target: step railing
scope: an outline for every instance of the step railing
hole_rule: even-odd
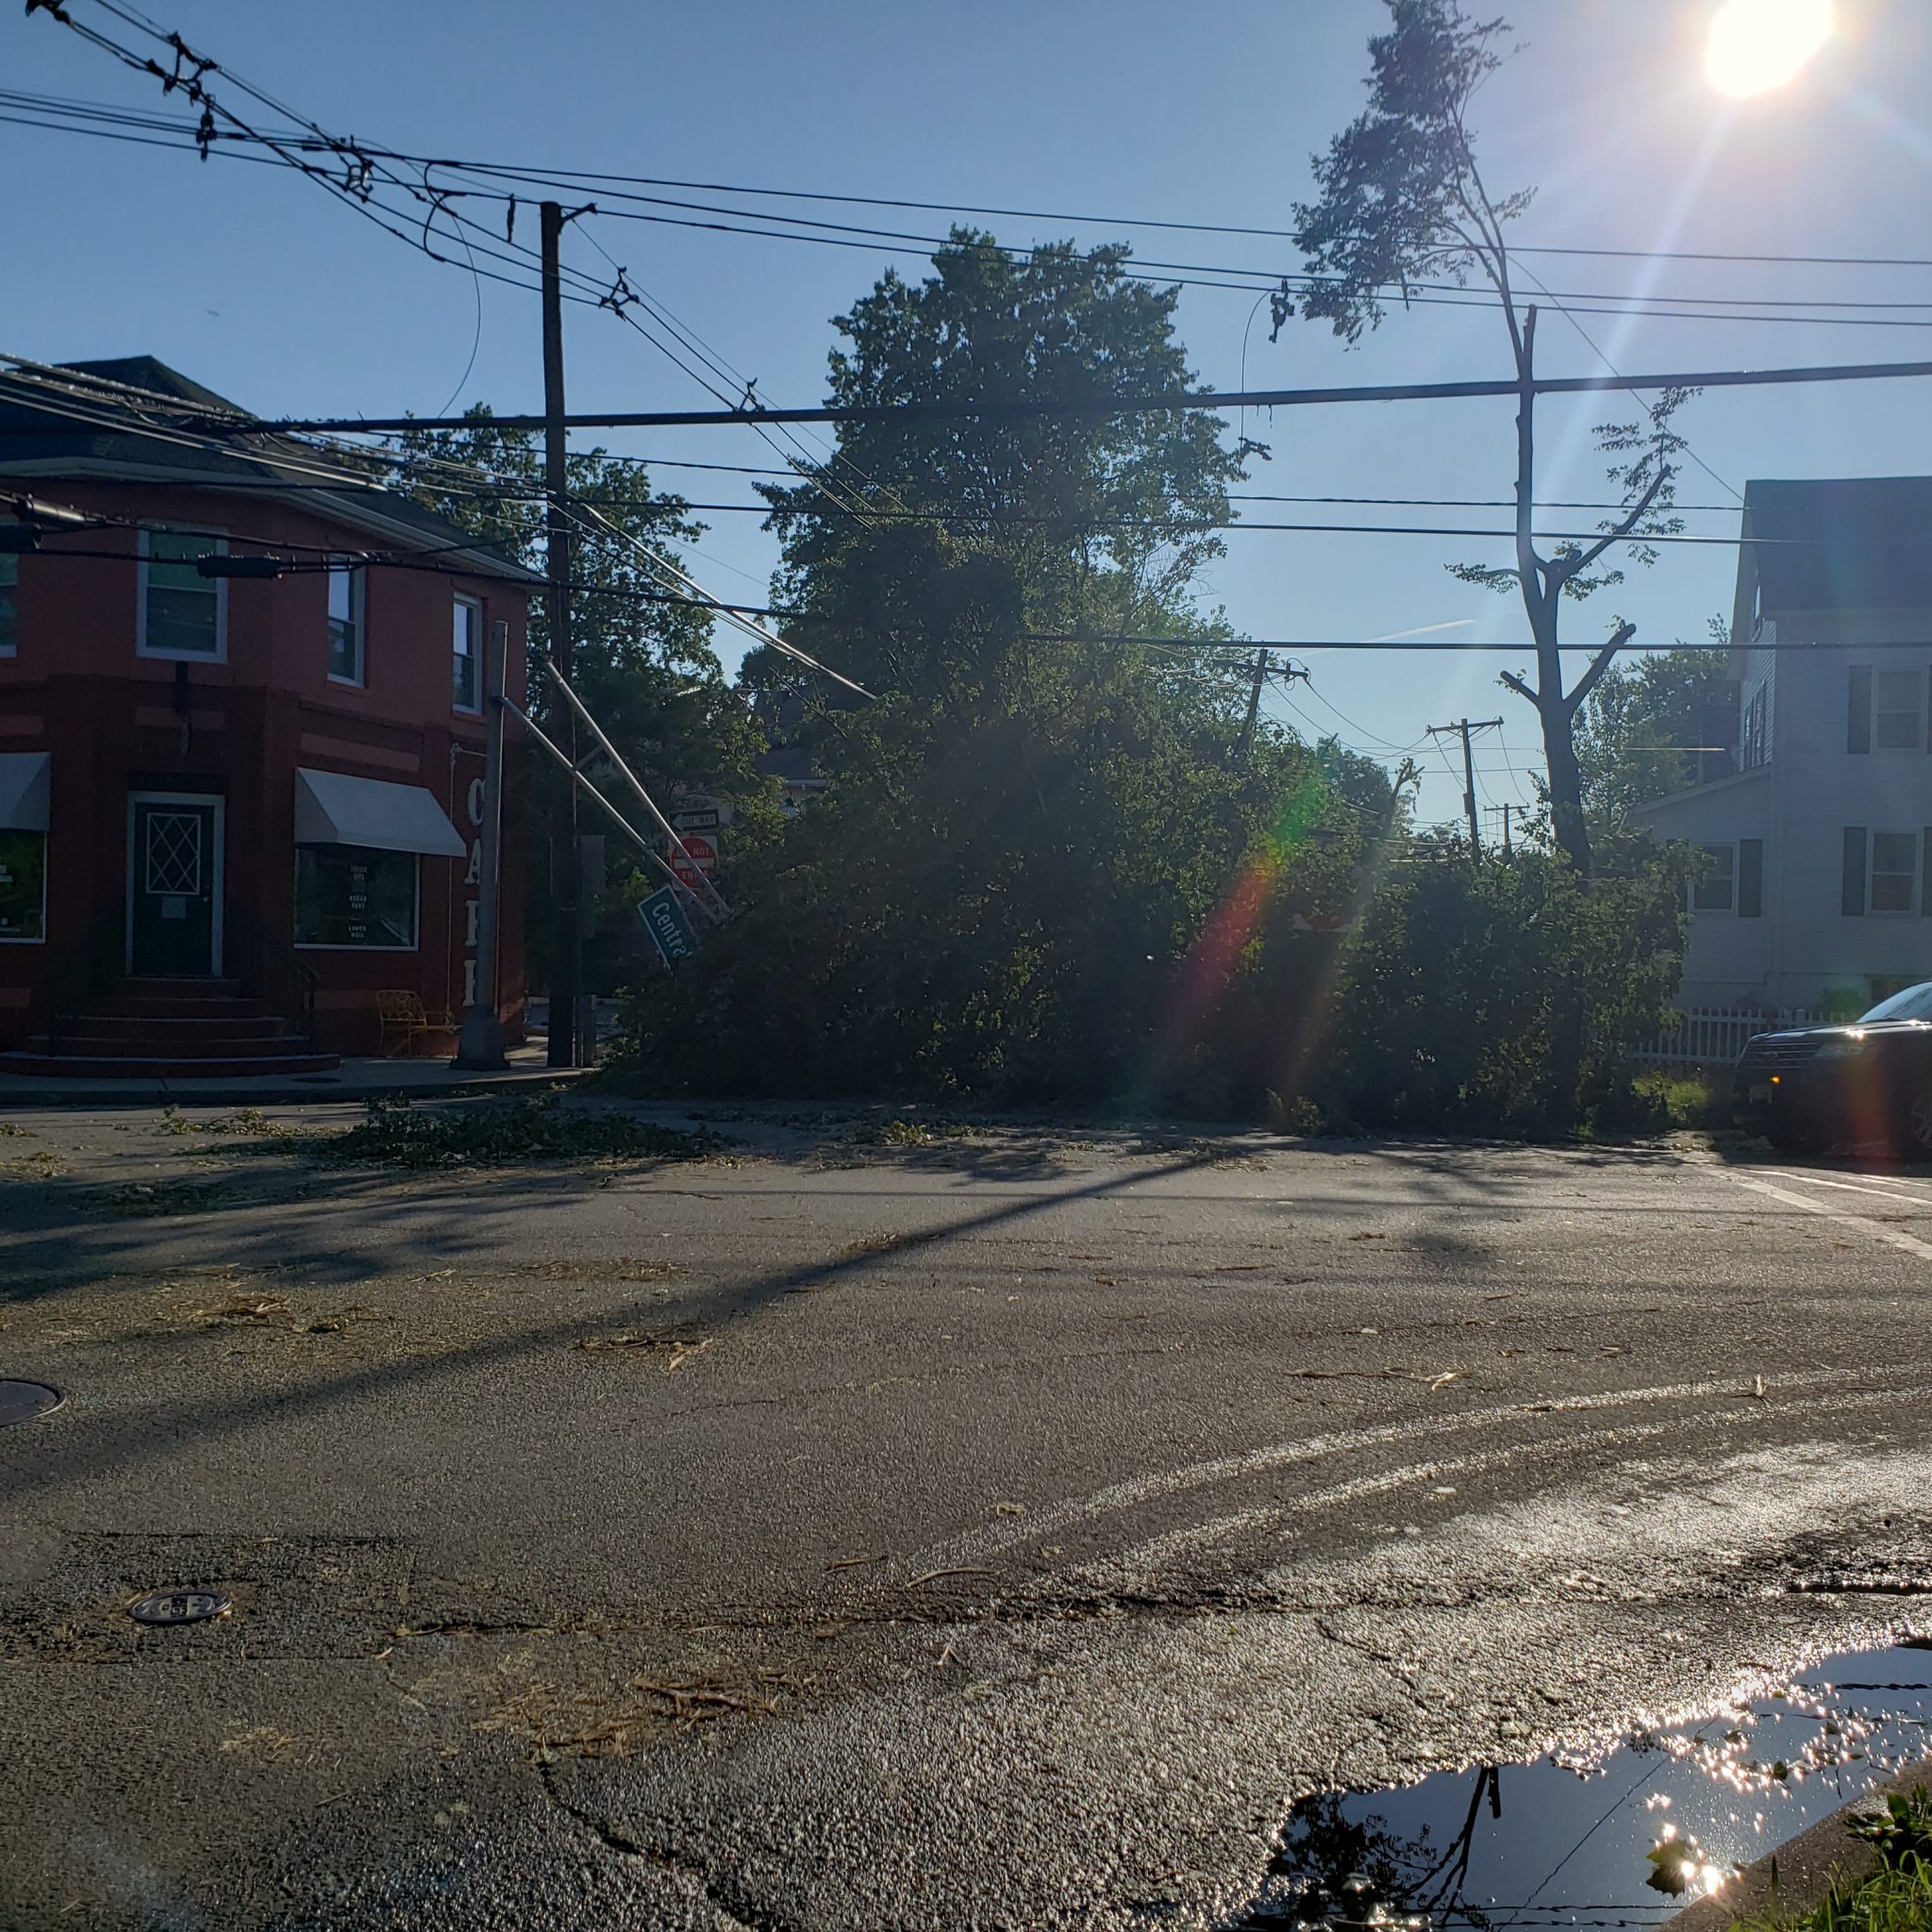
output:
[[[242,995],[261,1001],[266,1013],[284,1019],[306,1051],[314,1050],[317,975],[290,943],[276,939],[252,908],[231,900],[224,908],[224,966],[226,975],[238,981]]]
[[[126,915],[124,904],[99,908],[90,918],[80,940],[55,958],[52,969],[52,987],[47,1035],[49,1054],[60,1055],[76,1024],[90,1008],[112,992],[125,972]]]

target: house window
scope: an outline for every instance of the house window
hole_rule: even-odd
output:
[[[1844,828],[1841,910],[1845,916],[1913,913],[1929,908],[1921,866],[1932,854],[1932,833],[1870,830],[1857,826]]]
[[[0,552],[0,656],[14,656],[18,643],[18,602],[19,557],[17,553]]]
[[[1691,888],[1691,907],[1696,911],[1730,911],[1734,909],[1736,886],[1736,853],[1733,844],[1702,845],[1698,849],[1703,861],[1703,870]]]
[[[417,943],[418,906],[418,865],[415,854],[330,843],[297,846],[294,941],[298,946],[412,951]]]
[[[1922,711],[1926,675],[1920,669],[1878,669],[1874,678],[1874,743],[1876,749],[1918,750],[1925,742]]]
[[[1869,908],[1873,913],[1909,913],[1914,909],[1919,857],[1918,833],[1874,831],[1871,841]]]
[[[1761,683],[1755,689],[1746,706],[1740,737],[1740,766],[1742,770],[1754,769],[1767,763],[1769,756],[1768,728],[1768,685]]]
[[[203,577],[195,568],[195,559],[210,553],[226,555],[226,539],[204,533],[167,529],[142,529],[141,536],[139,656],[221,660],[225,657],[226,580]]]
[[[480,647],[481,606],[474,599],[458,595],[454,602],[453,670],[453,705],[457,710],[475,713],[481,709]]]
[[[0,942],[43,941],[45,938],[45,868],[46,834],[39,830],[0,829]]]
[[[327,596],[327,675],[330,681],[358,686],[365,682],[364,641],[364,571],[348,563],[333,563],[326,574]]]

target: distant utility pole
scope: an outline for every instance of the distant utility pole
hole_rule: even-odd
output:
[[[1471,739],[1475,731],[1503,728],[1504,719],[1473,722],[1465,718],[1454,723],[1426,728],[1429,736],[1455,734],[1461,738],[1466,784],[1464,800],[1473,857],[1479,860],[1482,855]]]
[[[550,658],[566,688],[572,677],[570,527],[566,508],[568,482],[559,258],[559,242],[566,218],[559,203],[541,203],[541,302],[547,538],[546,565]],[[555,1069],[577,1065],[576,1014],[581,945],[576,787],[571,773],[558,770],[553,783],[550,874],[553,917],[547,1063]],[[577,757],[575,718],[567,708],[558,731],[573,766]]]
[[[1513,808],[1511,802],[1507,802],[1502,806],[1503,824],[1503,853],[1506,858],[1513,857],[1513,849],[1511,838],[1511,819]]]

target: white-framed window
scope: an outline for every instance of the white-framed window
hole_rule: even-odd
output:
[[[1873,743],[1876,750],[1921,750],[1925,744],[1924,708],[1927,675],[1923,668],[1899,669],[1879,667],[1873,677],[1874,720]]]
[[[1924,890],[1924,863],[1932,832],[1875,830],[1861,826],[1844,827],[1841,912],[1848,917],[1870,915],[1906,915],[1932,910]]]
[[[419,867],[416,854],[329,843],[297,845],[296,854],[294,943],[299,948],[412,951],[418,946]]]
[[[225,662],[226,579],[202,577],[194,561],[206,554],[226,555],[227,540],[217,533],[146,526],[140,531],[137,654],[142,657]]]
[[[453,601],[453,708],[458,711],[475,713],[481,711],[481,665],[482,607],[476,599],[458,594]]]
[[[366,574],[362,568],[345,560],[333,561],[326,572],[327,647],[327,674],[328,681],[360,687],[366,682],[364,602]]]
[[[17,553],[0,551],[0,657],[13,657],[18,649],[18,592],[20,558]]]
[[[1737,880],[1736,847],[1730,843],[1700,845],[1698,849],[1704,867],[1690,886],[1691,909],[1700,912],[1729,912],[1735,910]]]
[[[1893,832],[1874,830],[1871,836],[1868,908],[1872,913],[1912,913],[1916,908],[1921,837],[1915,832]]]

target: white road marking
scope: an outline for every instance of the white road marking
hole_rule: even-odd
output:
[[[1922,1259],[1932,1260],[1932,1244],[1893,1227],[1880,1225],[1866,1217],[1725,1169],[1726,1176],[1738,1185],[1856,1229],[1875,1240],[1890,1244]]]
[[[1643,1404],[1736,1396],[1740,1391],[1736,1376],[1551,1398],[1548,1402],[1517,1400],[1499,1407],[1336,1432],[1291,1441],[1125,1479],[1100,1491],[1038,1507],[1022,1522],[982,1525],[941,1541],[899,1561],[897,1570],[983,1560],[1080,1524],[1199,1488],[1223,1484],[1334,1456],[1457,1435],[1469,1430],[1518,1422],[1527,1413],[1584,1414]],[[1861,1368],[1807,1370],[1807,1386],[1825,1389],[1858,1380],[1872,1373]],[[1882,1236],[1890,1233],[1860,1221],[1857,1224]],[[1932,1259],[1932,1246],[1917,1245]]]
[[[1800,1171],[1764,1170],[1779,1178],[1803,1182],[1847,1191],[1873,1193],[1886,1199],[1910,1201],[1932,1212],[1932,1198],[1907,1188],[1903,1182],[1894,1183],[1880,1179],[1854,1182],[1833,1179],[1816,1174]]]

